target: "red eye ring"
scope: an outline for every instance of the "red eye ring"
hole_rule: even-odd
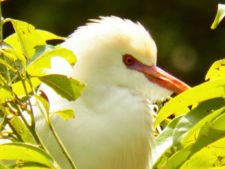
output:
[[[123,56],[123,60],[124,64],[129,65],[127,66],[132,65],[136,62],[136,61],[134,57],[128,54],[126,54]]]

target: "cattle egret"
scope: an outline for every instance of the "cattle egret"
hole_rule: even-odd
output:
[[[135,23],[131,21],[112,16],[110,17],[102,17],[96,20],[91,20],[88,24],[77,29],[62,45],[62,46],[72,50],[80,58],[72,70],[62,59],[55,59],[52,63],[52,72],[57,73],[62,73],[76,78],[87,84],[82,96],[75,102],[70,102],[60,98],[46,87],[42,88],[48,96],[51,104],[51,111],[71,108],[75,110],[76,115],[75,119],[65,121],[55,115],[51,115],[52,121],[59,135],[75,162],[78,169],[149,169],[153,147],[152,125],[153,103],[158,100],[164,99],[172,93],[179,93],[189,88],[187,85],[162,70],[156,66],[156,57],[157,51],[155,43],[146,29],[139,23]],[[48,132],[42,127],[42,134],[47,147],[59,162],[63,169],[70,169],[61,151]]]

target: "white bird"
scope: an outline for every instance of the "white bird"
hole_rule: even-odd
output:
[[[72,69],[59,58],[52,62],[52,72],[57,73],[62,73],[74,77],[87,84],[82,96],[75,102],[69,102],[62,99],[44,86],[44,90],[48,96],[51,103],[51,110],[70,108],[74,109],[76,115],[75,119],[65,121],[52,114],[52,120],[55,127],[64,144],[74,160],[78,169],[147,169],[151,168],[149,165],[153,148],[152,124],[153,122],[152,115],[154,112],[152,106],[155,101],[164,99],[172,93],[179,93],[189,88],[187,85],[162,70],[156,66],[157,51],[155,43],[151,36],[141,24],[113,16],[109,17],[102,17],[98,20],[92,20],[88,24],[77,29],[61,46],[71,49],[78,56],[79,60]],[[70,169],[60,150],[46,129],[42,128],[42,134],[46,144],[50,151],[56,158],[63,169]]]

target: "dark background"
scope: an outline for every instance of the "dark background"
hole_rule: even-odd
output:
[[[26,21],[34,25],[38,28],[47,30],[62,36],[66,36],[73,32],[79,25],[83,25],[88,19],[100,16],[114,15],[140,22],[150,31],[158,46],[158,65],[164,69],[185,81],[191,85],[195,85],[204,81],[204,77],[208,69],[213,62],[225,56],[225,21],[221,23],[216,30],[210,30],[210,26],[215,16],[218,3],[224,1],[208,0],[110,0],[26,0],[7,0],[3,5],[3,13],[4,17],[10,17]],[[4,31],[6,36],[11,32],[10,28],[6,27]]]

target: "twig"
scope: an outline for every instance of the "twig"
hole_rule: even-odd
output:
[[[40,104],[37,100],[37,105],[43,116],[44,116],[49,128],[56,140],[62,151],[69,163],[72,168],[73,169],[77,169],[76,165],[73,160],[72,158],[64,146],[63,143],[58,135],[50,121],[49,115],[42,110],[44,109],[42,109]],[[46,116],[45,114],[47,114],[47,118]]]

